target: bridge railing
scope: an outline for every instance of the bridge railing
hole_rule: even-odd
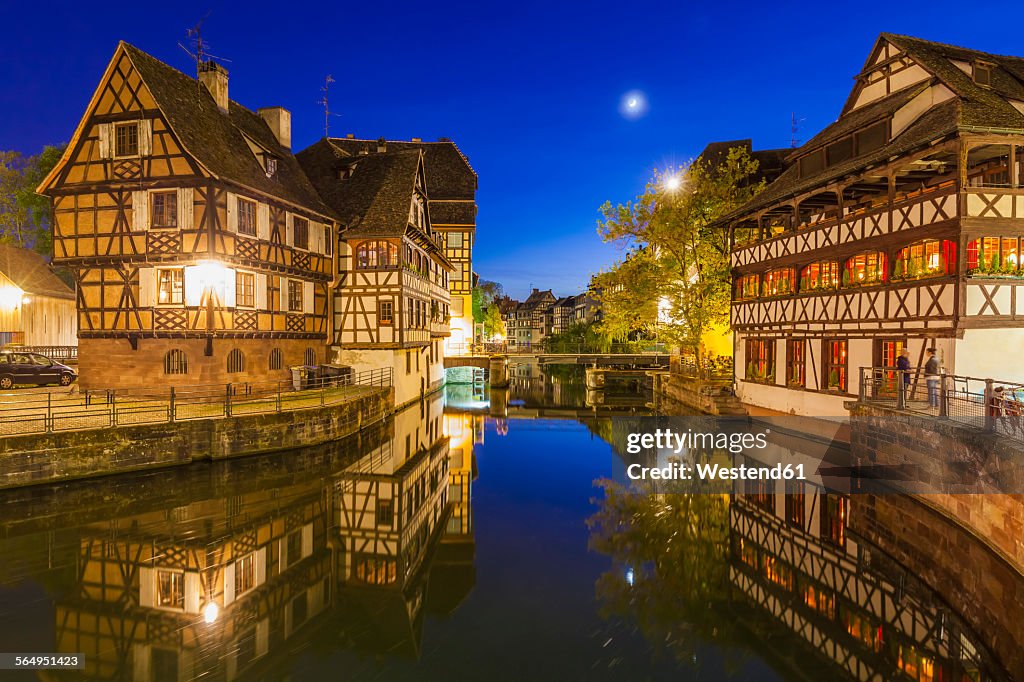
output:
[[[734,367],[732,358],[724,358],[712,360],[706,360],[698,372],[696,358],[688,355],[673,355],[670,359],[670,373],[693,379],[696,379],[699,375],[703,383],[722,385],[731,385],[734,380]]]
[[[30,353],[37,353],[59,362],[77,362],[78,356],[78,346],[26,346],[12,343],[2,347],[3,350],[7,350]]]
[[[1002,435],[1017,440],[1024,441],[1024,384],[1015,382],[943,373],[939,375],[927,375],[923,368],[899,369],[895,367],[861,367],[859,403],[878,404],[913,413],[927,414]]]

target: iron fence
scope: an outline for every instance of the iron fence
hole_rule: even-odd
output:
[[[1024,440],[1024,384],[991,379],[948,374],[927,375],[921,367],[903,370],[893,367],[861,367],[859,402],[881,404],[915,413],[927,414],[977,428],[998,433],[1019,440]]]
[[[307,377],[297,386],[295,381],[251,382],[148,389],[87,390],[77,393],[31,392],[25,391],[0,394],[0,437],[26,434],[109,428],[123,425],[167,423],[299,410],[339,404],[369,393],[376,388],[389,388],[392,384],[392,368],[388,367],[327,377]]]
[[[685,355],[672,355],[670,359],[670,373],[679,375],[687,378],[696,379],[699,375],[702,382],[719,385],[731,385],[734,381],[734,367],[732,358],[724,357],[713,360],[706,360],[698,371],[696,357]]]
[[[5,346],[0,346],[3,350],[7,350],[26,353],[37,353],[43,355],[52,360],[63,362],[77,362],[78,358],[78,346],[26,346],[18,344],[9,344]]]

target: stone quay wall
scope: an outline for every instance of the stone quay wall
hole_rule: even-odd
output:
[[[392,413],[394,406],[393,388],[383,388],[344,403],[302,410],[146,425],[8,437],[0,439],[0,489],[17,487],[181,465],[298,448],[328,442],[356,433],[364,426],[380,421]]]
[[[851,451],[860,464],[900,467],[907,480],[900,483],[900,488],[912,493],[917,500],[946,515],[980,539],[1012,565],[1019,572],[1024,575],[1024,445],[1002,436],[934,417],[915,417],[887,407],[852,402],[847,404],[850,413]]]

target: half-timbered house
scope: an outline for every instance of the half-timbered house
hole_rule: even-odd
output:
[[[55,262],[70,269],[76,278],[81,385],[111,387],[135,384],[216,383],[287,378],[289,365],[322,363],[328,334],[328,313],[335,220],[291,154],[291,114],[278,106],[252,111],[229,99],[227,70],[213,62],[201,63],[194,79],[124,42],[119,44],[63,156],[38,190],[53,198]]]
[[[444,254],[443,242],[431,224],[423,151],[417,148],[350,155],[327,138],[298,153],[298,159],[328,205],[335,211],[342,228],[338,247],[331,344],[335,363],[359,367],[392,367],[397,405],[402,405],[439,387],[444,381],[443,342],[449,333],[450,307],[449,280],[454,267]]]
[[[1024,234],[1024,155],[1024,61],[897,35],[880,35],[837,121],[788,156],[786,170],[752,201],[723,221],[735,238],[732,260],[735,278],[731,313],[739,394],[745,402],[791,412],[823,416],[845,414],[842,401],[858,391],[860,366],[892,366],[904,347],[910,350],[912,363],[924,365],[925,349],[935,347],[948,372],[1024,381],[1024,370],[1012,360],[1024,340],[1024,271],[1020,269],[1021,238]]]
[[[445,355],[468,353],[468,346],[474,339],[473,333],[472,302],[473,275],[472,254],[476,236],[476,206],[475,195],[478,184],[477,176],[468,159],[453,141],[443,137],[433,143],[414,138],[410,141],[392,140],[363,140],[348,136],[344,138],[331,138],[332,144],[351,155],[417,149],[423,150],[426,173],[426,188],[432,229],[440,236],[446,256],[455,269],[449,279],[451,298],[450,337],[445,340]]]
[[[76,346],[77,342],[76,331],[77,316],[74,291],[60,278],[37,252],[7,244],[0,244],[0,348],[9,343],[38,347]]]

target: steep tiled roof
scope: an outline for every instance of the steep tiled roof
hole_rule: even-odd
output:
[[[16,286],[26,293],[34,295],[70,299],[74,299],[74,291],[54,274],[52,269],[38,253],[30,250],[10,245],[0,244],[0,272],[13,282]]]
[[[270,128],[259,115],[234,101],[230,101],[227,114],[221,112],[209,92],[196,80],[129,44],[123,43],[124,49],[139,72],[169,124],[188,152],[213,175],[222,180],[235,183],[325,215],[331,214],[303,173],[289,149],[279,144]],[[270,179],[246,142],[245,135],[278,158],[278,170]]]
[[[764,179],[768,181],[774,180],[785,168],[785,160],[792,149],[782,149],[753,150],[752,139],[744,139],[709,143],[698,157],[700,161],[713,167],[723,164],[728,156],[729,151],[735,148],[744,148],[754,160],[758,160],[758,167],[757,180]]]
[[[323,139],[297,154],[297,159],[323,198],[333,210],[346,230],[346,236],[400,236],[406,233],[422,151],[415,149],[385,153],[349,156],[335,145],[333,140]]]
[[[385,141],[387,150],[392,151],[415,149],[423,150],[425,157],[427,193],[432,203],[452,199],[474,199],[477,186],[477,176],[466,157],[453,141],[447,140],[440,140],[435,142]],[[351,155],[377,152],[379,141],[347,138],[331,138],[331,142],[338,148]]]
[[[474,225],[476,217],[476,203],[461,201],[438,201],[430,200],[430,207],[432,225],[444,225],[448,224],[461,225]]]

